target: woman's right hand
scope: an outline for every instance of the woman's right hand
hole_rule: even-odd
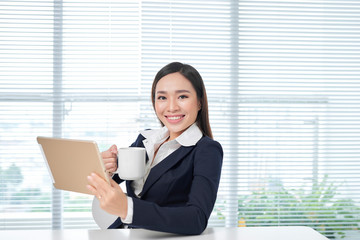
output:
[[[117,170],[117,156],[118,150],[117,152],[117,147],[114,143],[108,150],[104,151],[101,153],[102,159],[103,160],[106,171],[108,172],[110,176]]]

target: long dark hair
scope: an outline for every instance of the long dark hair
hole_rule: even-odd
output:
[[[201,104],[201,108],[198,112],[196,122],[198,126],[204,135],[213,138],[213,137],[209,121],[208,106],[207,96],[205,86],[203,82],[202,78],[198,71],[193,67],[191,65],[185,64],[178,62],[173,62],[168,64],[161,69],[159,71],[156,75],[153,82],[152,87],[151,93],[152,103],[155,111],[155,94],[156,86],[160,79],[169,74],[178,72],[184,76],[184,77],[190,81],[196,92],[198,100]],[[163,127],[165,125],[160,121]]]

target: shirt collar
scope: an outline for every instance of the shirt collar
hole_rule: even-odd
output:
[[[139,131],[141,132],[139,133],[143,136],[148,140],[154,143],[161,142],[165,141],[169,136],[169,132],[168,130],[165,126],[160,129],[155,129]]]
[[[180,145],[185,146],[192,146],[196,144],[202,137],[203,135],[196,123],[194,123],[178,137],[175,139]],[[162,142],[166,140],[169,136],[169,132],[167,128],[165,126],[160,129],[140,131],[140,134],[152,142],[157,142],[161,141]]]
[[[192,146],[196,144],[202,137],[203,135],[196,123],[194,123],[185,131],[178,137],[175,140],[180,144],[183,146]]]

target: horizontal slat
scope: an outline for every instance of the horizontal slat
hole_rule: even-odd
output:
[[[360,159],[360,90],[359,45],[360,2],[347,0],[283,1],[225,1],[207,0],[141,1],[37,1],[3,0],[0,4],[0,46],[0,229],[50,229],[52,224],[52,210],[62,213],[63,228],[97,228],[91,216],[91,199],[75,194],[56,195],[52,203],[52,186],[39,149],[36,143],[36,136],[57,134],[63,137],[96,140],[103,150],[115,143],[129,146],[135,139],[140,129],[160,127],[150,101],[151,84],[157,70],[170,61],[181,61],[194,65],[203,76],[208,94],[211,127],[216,138],[223,146],[224,160],[217,201],[208,226],[237,226],[243,224],[248,226],[309,225],[325,235],[350,230],[359,219],[360,191],[359,185]],[[345,202],[341,209],[352,218],[348,218],[334,210],[334,202],[343,199],[352,199],[355,204]],[[326,205],[308,206],[309,202],[319,204],[326,200]],[[316,192],[310,192],[315,186],[323,186]],[[323,225],[333,230],[322,230]],[[244,198],[247,204],[239,205]],[[290,198],[294,205],[289,208]]]

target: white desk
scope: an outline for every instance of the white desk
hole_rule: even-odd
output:
[[[101,230],[19,230],[4,230],[0,231],[0,240],[24,240],[28,239],[45,240],[121,240],[126,239],[130,240],[149,239],[174,240],[234,240],[232,239],[241,240],[328,240],[327,238],[309,227],[300,227],[252,227],[230,228],[207,228],[201,235],[195,236],[183,236],[159,232],[140,229],[123,229]]]

